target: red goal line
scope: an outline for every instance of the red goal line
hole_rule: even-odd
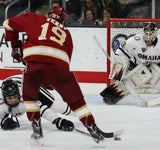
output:
[[[106,83],[107,85],[107,72],[99,72],[83,71],[73,71],[75,75],[77,78],[78,82],[85,83]],[[22,70],[18,69],[0,69],[0,80],[4,80],[4,79],[14,75],[17,75],[22,74]]]

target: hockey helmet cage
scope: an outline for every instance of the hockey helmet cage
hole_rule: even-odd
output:
[[[1,88],[2,92],[2,94],[4,101],[7,105],[13,106],[17,106],[17,105],[20,101],[20,97],[19,88],[17,83],[11,79],[6,79],[8,80],[3,81]],[[18,96],[18,100],[16,104],[12,105],[8,104],[8,103],[6,99],[6,97],[12,96],[18,94],[19,98]]]
[[[150,22],[146,23],[145,23],[143,27],[144,32],[156,32],[158,29],[156,23]]]
[[[53,7],[50,11],[49,10],[48,17],[53,18],[58,21],[62,23],[64,21],[67,19],[67,15],[66,10],[62,7],[58,7],[57,6]]]
[[[158,32],[157,34],[158,28],[156,24],[157,23],[149,22],[147,23],[145,23],[143,27],[144,37],[144,39],[146,43],[148,46],[152,45],[152,42],[156,39]]]

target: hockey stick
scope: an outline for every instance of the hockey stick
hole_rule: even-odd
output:
[[[132,94],[133,98],[134,96],[139,106],[146,107],[147,105],[147,103],[142,100],[137,92],[133,86],[129,83],[127,78],[124,78],[123,81],[131,94]],[[103,52],[107,57],[110,61],[112,65],[113,65],[110,57],[103,47],[102,45],[98,40],[96,36],[93,36],[93,37],[97,44],[101,49]]]
[[[106,54],[106,52],[102,45],[98,40],[96,36],[93,36],[94,39],[99,47],[100,47],[103,52],[107,57],[110,61],[112,65],[112,62],[110,56],[109,56],[107,52]]]
[[[160,97],[155,99],[154,99],[147,102],[147,106],[149,107],[154,106],[160,104]]]
[[[124,133],[124,129],[118,130],[114,132],[103,132],[103,131],[99,129],[99,130],[104,137],[107,138],[116,138],[123,134]],[[90,134],[84,131],[77,129],[74,130],[80,133],[84,134],[88,136],[92,136]]]

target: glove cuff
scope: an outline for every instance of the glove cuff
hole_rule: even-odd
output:
[[[22,43],[22,41],[20,40],[16,41],[17,42],[13,41],[15,42],[11,41],[11,46],[12,48],[21,47]]]

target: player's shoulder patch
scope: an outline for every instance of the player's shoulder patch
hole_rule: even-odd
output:
[[[141,37],[137,35],[133,37],[135,38],[134,39],[137,41],[141,40]]]

